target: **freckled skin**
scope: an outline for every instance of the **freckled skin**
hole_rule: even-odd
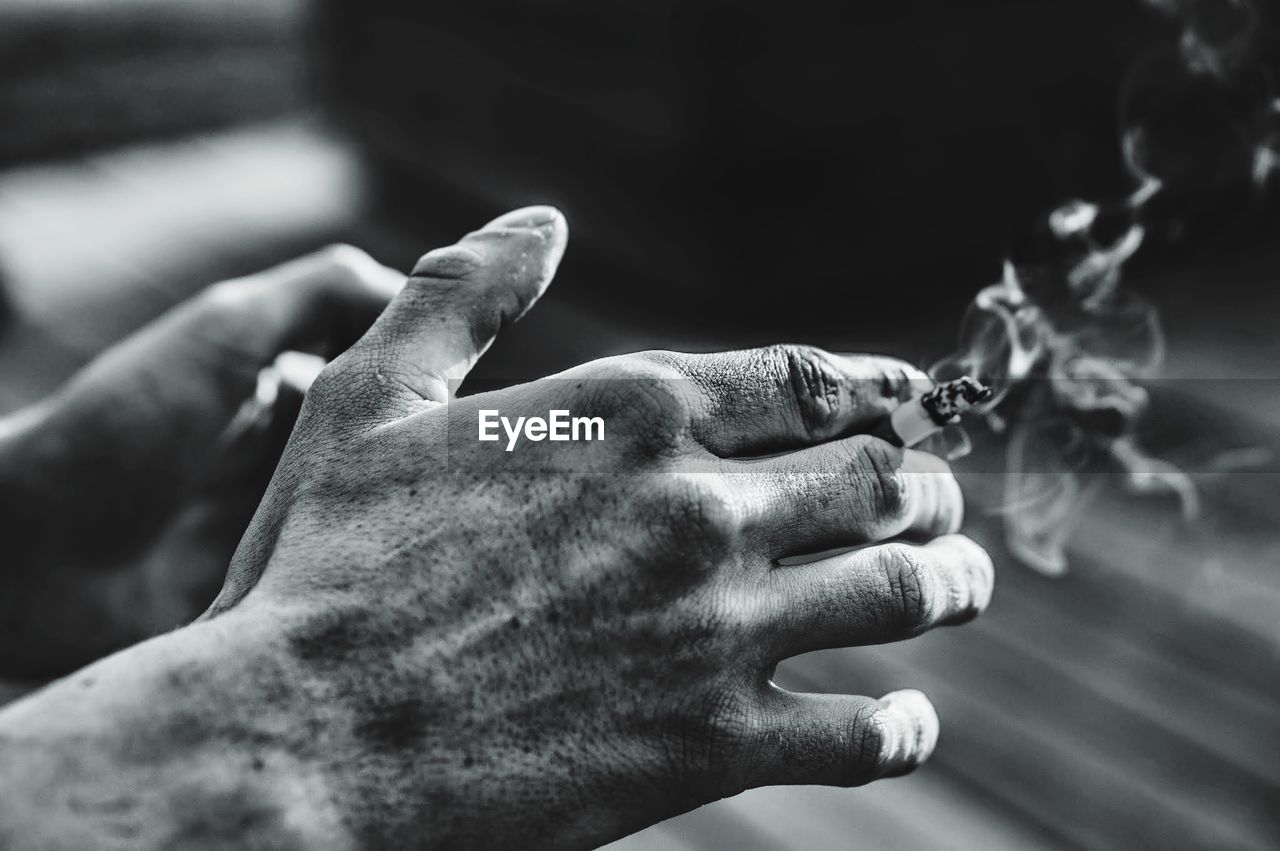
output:
[[[909,394],[918,375],[899,362],[788,347],[700,356],[655,352],[598,361],[532,384],[455,400],[448,393],[502,326],[528,308],[547,284],[565,243],[565,222],[556,212],[536,208],[503,217],[454,247],[425,255],[408,284],[361,342],[325,370],[312,388],[276,474],[234,558],[221,594],[200,622],[111,658],[0,714],[0,745],[15,754],[0,779],[17,793],[0,807],[0,832],[32,806],[65,837],[92,824],[134,830],[131,848],[161,845],[169,838],[213,846],[238,831],[241,842],[319,847],[591,847],[747,787],[783,783],[856,785],[911,770],[930,755],[937,733],[937,716],[916,691],[875,698],[785,693],[769,681],[778,660],[812,649],[894,640],[974,616],[991,595],[991,563],[977,546],[957,534],[962,500],[943,463],[860,435]],[[589,443],[524,442],[513,452],[474,439],[481,407],[519,417],[559,409],[605,418],[607,440]],[[140,792],[134,804],[74,810],[47,801],[49,788],[73,788],[79,798],[105,802],[119,785]],[[778,558],[856,544],[873,545],[782,569]]]

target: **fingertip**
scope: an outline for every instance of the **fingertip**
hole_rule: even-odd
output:
[[[926,728],[931,727],[935,730],[939,727],[939,720],[932,702],[922,691],[915,689],[901,689],[884,694],[880,699],[881,704],[891,711],[901,713],[913,721],[922,723]]]
[[[558,209],[551,207],[538,208],[548,210],[554,214],[546,225],[540,231],[548,242],[547,261],[549,269],[553,273],[558,266],[565,252],[569,236],[569,227],[566,219]]]
[[[558,209],[550,206],[534,206],[514,210],[496,218],[478,230],[468,233],[452,249],[469,251],[477,261],[471,272],[480,272],[483,267],[490,267],[495,282],[503,279],[533,284],[538,294],[549,284],[564,254],[568,237],[568,224]],[[424,274],[424,261],[444,250],[439,249],[419,261],[414,274]],[[464,277],[454,270],[445,277]]]
[[[926,695],[914,688],[890,692],[879,699],[886,714],[886,726],[890,728],[892,741],[888,747],[885,761],[886,777],[908,773],[927,761],[936,747],[940,731],[940,722],[934,706]]]
[[[914,482],[927,497],[920,504],[921,516],[917,518],[917,526],[933,535],[948,535],[957,533],[963,525],[965,506],[963,491],[949,463],[936,455],[916,449],[904,449],[903,453],[902,472],[906,474],[925,477]]]
[[[941,622],[950,625],[966,623],[984,612],[988,607],[992,598],[994,585],[994,565],[990,556],[982,546],[966,536],[954,534],[940,537],[926,544],[926,548],[946,551],[940,558],[940,564],[947,565],[946,580],[952,596],[953,613]]]
[[[535,235],[544,242],[544,255],[549,274],[554,272],[563,256],[568,240],[568,226],[566,218],[557,208],[547,205],[535,205],[514,210],[496,218],[484,226],[480,232],[493,231],[520,230],[527,231]]]
[[[966,536],[956,535],[955,539],[968,551],[969,557],[966,562],[970,577],[970,585],[972,589],[972,605],[975,611],[975,615],[984,612],[989,606],[993,595],[995,570],[993,560],[985,548]]]

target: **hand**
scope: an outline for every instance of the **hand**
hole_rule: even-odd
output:
[[[453,400],[449,394],[504,324],[522,314],[545,288],[565,246],[566,224],[555,210],[534,208],[506,215],[454,246],[428,254],[367,335],[322,372],[309,392],[290,442],[208,617],[101,661],[0,712],[0,843],[79,848],[115,837],[133,847],[588,847],[753,785],[800,783],[853,785],[909,771],[930,755],[938,722],[925,697],[909,690],[880,698],[788,693],[770,682],[777,661],[808,650],[894,640],[976,615],[989,601],[993,569],[983,550],[955,533],[963,513],[958,486],[941,461],[860,434],[889,411],[920,375],[896,361],[792,347],[696,356],[658,352],[603,360],[530,384]],[[513,418],[563,409],[605,422],[604,441],[527,441],[513,449],[476,439],[481,408]],[[795,565],[787,557],[845,548]]]
[[[959,488],[943,461],[859,434],[887,414],[922,376],[902,362],[788,346],[705,356],[657,352],[600,360],[533,384],[452,400],[449,393],[500,330],[528,309],[550,280],[566,243],[565,221],[549,208],[510,213],[453,246],[423,256],[406,286],[366,336],[318,376],[283,460],[238,552],[209,623],[255,624],[279,636],[261,697],[239,698],[248,714],[263,700],[280,716],[271,749],[305,765],[313,787],[324,789],[325,823],[342,823],[358,841],[372,845],[583,847],[599,844],[711,800],[757,786],[791,783],[853,785],[909,771],[930,755],[938,721],[925,696],[909,691],[873,698],[789,693],[769,681],[777,661],[809,650],[892,641],[972,617],[989,602],[993,567],[983,550],[957,532],[963,511]],[[590,442],[478,442],[479,410],[496,409],[511,419],[561,409],[604,420],[605,440]],[[784,568],[778,558],[854,546],[858,549]]]
[[[223,583],[228,562],[264,490],[297,415],[307,377],[284,370],[275,383],[260,383],[260,372],[288,348],[335,355],[364,333],[405,279],[354,249],[340,245],[251,277],[212,286],[102,354],[48,401],[0,422],[0,501],[7,559],[0,573],[0,675],[35,677],[60,674],[154,633],[188,622],[206,608]]]

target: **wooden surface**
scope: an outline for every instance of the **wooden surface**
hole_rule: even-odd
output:
[[[1032,574],[1004,554],[990,509],[998,501],[998,475],[964,475],[972,510],[969,532],[989,543],[998,561],[997,593],[990,612],[974,624],[883,647],[816,654],[788,662],[778,679],[793,688],[878,694],[898,687],[921,687],[933,697],[945,726],[936,758],[916,775],[855,790],[803,788],[759,790],[665,823],[616,844],[616,849],[1055,848],[1264,848],[1280,843],[1280,477],[1270,473],[1204,474],[1206,513],[1195,526],[1180,525],[1170,507],[1109,492],[1089,509],[1072,546],[1073,571],[1057,581]],[[400,264],[445,234],[404,234],[380,224],[361,204],[359,172],[342,148],[302,126],[272,126],[0,175],[0,262],[17,315],[0,336],[0,409],[11,409],[42,394],[97,349],[201,285],[342,236],[373,246],[383,258]],[[1185,375],[1274,375],[1278,300],[1259,286],[1249,304],[1179,302],[1170,316],[1173,368]],[[700,347],[733,343],[732,335],[674,338],[661,327],[638,327],[557,300],[553,294],[495,350],[492,370],[500,371],[523,351],[526,371],[643,346]],[[1187,382],[1169,388],[1175,411],[1161,422],[1162,440],[1181,453],[1203,446],[1275,446],[1279,397],[1217,382]],[[888,327],[883,341],[848,341],[849,347],[912,350],[916,343]],[[1226,272],[1266,282],[1280,266],[1265,259]]]

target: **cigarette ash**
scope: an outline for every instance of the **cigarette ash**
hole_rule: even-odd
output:
[[[1140,381],[1154,376],[1164,357],[1164,341],[1157,312],[1151,304],[1120,286],[1125,265],[1153,236],[1169,241],[1257,195],[1280,166],[1280,105],[1259,55],[1259,14],[1251,0],[1146,0],[1167,18],[1176,36],[1171,44],[1138,58],[1119,95],[1120,144],[1134,189],[1112,202],[1071,201],[1052,211],[1005,263],[1002,279],[978,292],[962,325],[959,348],[931,368],[936,381],[971,375],[994,390],[980,410],[989,428],[1006,437],[1005,493],[1002,513],[1009,550],[1029,567],[1053,576],[1067,570],[1065,546],[1084,503],[1105,477],[1082,475],[1085,470],[1118,470],[1129,491],[1173,494],[1187,519],[1198,512],[1198,495],[1191,479],[1173,465],[1144,452],[1136,428],[1148,402]],[[954,457],[968,451],[967,437],[950,454]]]
[[[920,403],[933,421],[941,427],[959,422],[960,414],[967,410],[992,399],[993,391],[971,376],[964,375],[936,386],[921,396]]]

